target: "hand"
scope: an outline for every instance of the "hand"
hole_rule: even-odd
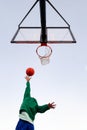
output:
[[[53,102],[48,104],[49,108],[53,108],[53,110],[56,106],[57,105]]]
[[[32,78],[26,75],[25,78],[27,81],[27,82]]]

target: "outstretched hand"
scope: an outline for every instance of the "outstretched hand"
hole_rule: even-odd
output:
[[[27,81],[27,82],[32,78],[26,75],[25,78]]]
[[[48,104],[49,108],[53,108],[53,110],[56,106],[57,105],[53,102]]]

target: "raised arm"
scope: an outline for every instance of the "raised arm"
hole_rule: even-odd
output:
[[[29,76],[26,76],[25,78],[27,82],[26,83],[26,88],[24,94],[24,98],[29,98],[31,96],[30,93],[30,84],[29,80],[30,80]]]

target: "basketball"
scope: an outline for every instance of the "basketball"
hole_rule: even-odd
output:
[[[27,68],[26,70],[26,74],[29,76],[33,76],[35,72],[33,68]]]

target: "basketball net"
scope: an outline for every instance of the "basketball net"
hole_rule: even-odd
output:
[[[46,44],[42,45],[41,45],[37,47],[36,52],[39,58],[42,65],[44,65],[49,64],[50,60],[50,57],[52,53],[52,51],[51,47]]]

